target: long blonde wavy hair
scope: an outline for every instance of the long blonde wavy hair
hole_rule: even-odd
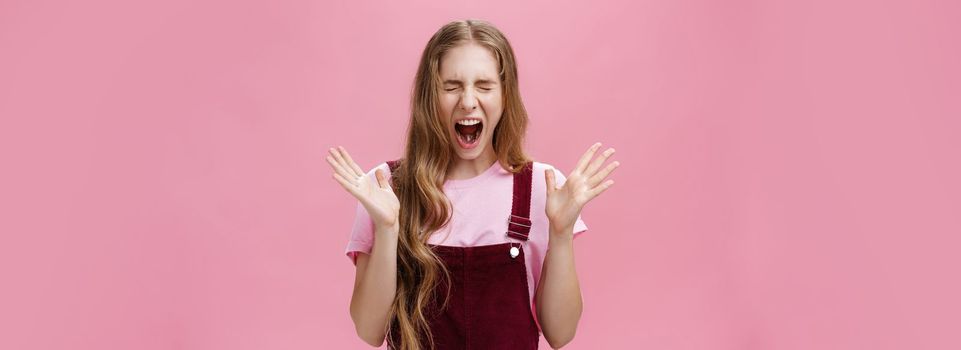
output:
[[[516,174],[530,159],[523,151],[523,143],[528,121],[527,113],[520,96],[516,60],[511,46],[505,36],[496,28],[487,22],[476,20],[453,21],[440,28],[431,38],[422,53],[412,89],[410,118],[404,155],[393,175],[394,188],[401,205],[399,220],[400,230],[398,249],[398,273],[396,293],[389,315],[390,322],[388,332],[398,343],[390,343],[395,349],[418,350],[434,346],[425,311],[431,303],[442,306],[446,305],[446,294],[442,303],[433,291],[444,280],[449,281],[449,274],[442,261],[430,248],[427,241],[431,234],[448,223],[451,211],[450,204],[442,189],[452,157],[456,157],[448,129],[451,125],[449,116],[442,115],[439,108],[439,94],[441,90],[440,63],[445,53],[456,46],[473,43],[489,49],[498,63],[503,102],[503,113],[494,130],[492,145],[501,167]]]

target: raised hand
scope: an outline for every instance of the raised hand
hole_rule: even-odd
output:
[[[609,148],[591,162],[601,144],[596,142],[581,158],[573,170],[567,177],[566,181],[562,187],[557,188],[553,169],[546,169],[545,174],[547,190],[546,214],[549,220],[552,233],[571,232],[578,216],[585,204],[613,185],[613,180],[604,180],[619,166],[619,162],[615,161],[602,168],[603,163],[614,153],[614,148]]]
[[[326,160],[334,169],[333,178],[364,206],[374,223],[376,230],[384,229],[397,230],[399,226],[399,201],[393,191],[383,170],[379,169],[375,171],[376,184],[372,183],[366,174],[352,159],[343,147],[330,148]]]

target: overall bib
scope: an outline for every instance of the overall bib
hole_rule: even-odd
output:
[[[436,350],[459,349],[516,349],[520,350],[537,349],[539,340],[539,332],[531,311],[523,242],[527,241],[530,230],[530,208],[532,173],[532,163],[528,163],[521,171],[513,175],[512,211],[508,217],[508,227],[507,236],[519,241],[482,246],[464,247],[430,245],[450,272],[450,292],[446,308],[440,309],[438,305],[428,309],[426,313]],[[443,280],[434,292],[441,302],[447,290],[447,283]],[[393,349],[400,339],[392,332],[388,339],[388,346]],[[397,161],[388,161],[392,174],[397,166]]]

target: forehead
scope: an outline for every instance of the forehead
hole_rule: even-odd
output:
[[[487,80],[498,81],[498,73],[499,69],[498,64],[492,52],[486,48],[473,43],[469,43],[454,47],[447,51],[441,58],[440,73],[442,79],[446,80],[448,79],[466,81],[478,80],[482,79]]]

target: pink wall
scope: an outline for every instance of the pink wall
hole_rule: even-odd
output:
[[[0,3],[0,277],[0,349],[361,349],[347,312],[354,269],[343,255],[355,202],[335,184],[322,157],[327,146],[346,145],[365,168],[399,155],[415,61],[429,36],[448,19],[487,18],[507,33],[519,56],[523,95],[532,117],[528,148],[537,159],[568,170],[591,141],[601,141],[618,148],[617,185],[583,212],[591,232],[578,240],[577,261],[586,303],[574,349],[957,349],[961,309],[957,251],[961,206],[961,120],[961,5],[955,1],[627,1],[576,3],[495,1],[446,3],[266,1],[118,1],[49,2],[13,0]]]

